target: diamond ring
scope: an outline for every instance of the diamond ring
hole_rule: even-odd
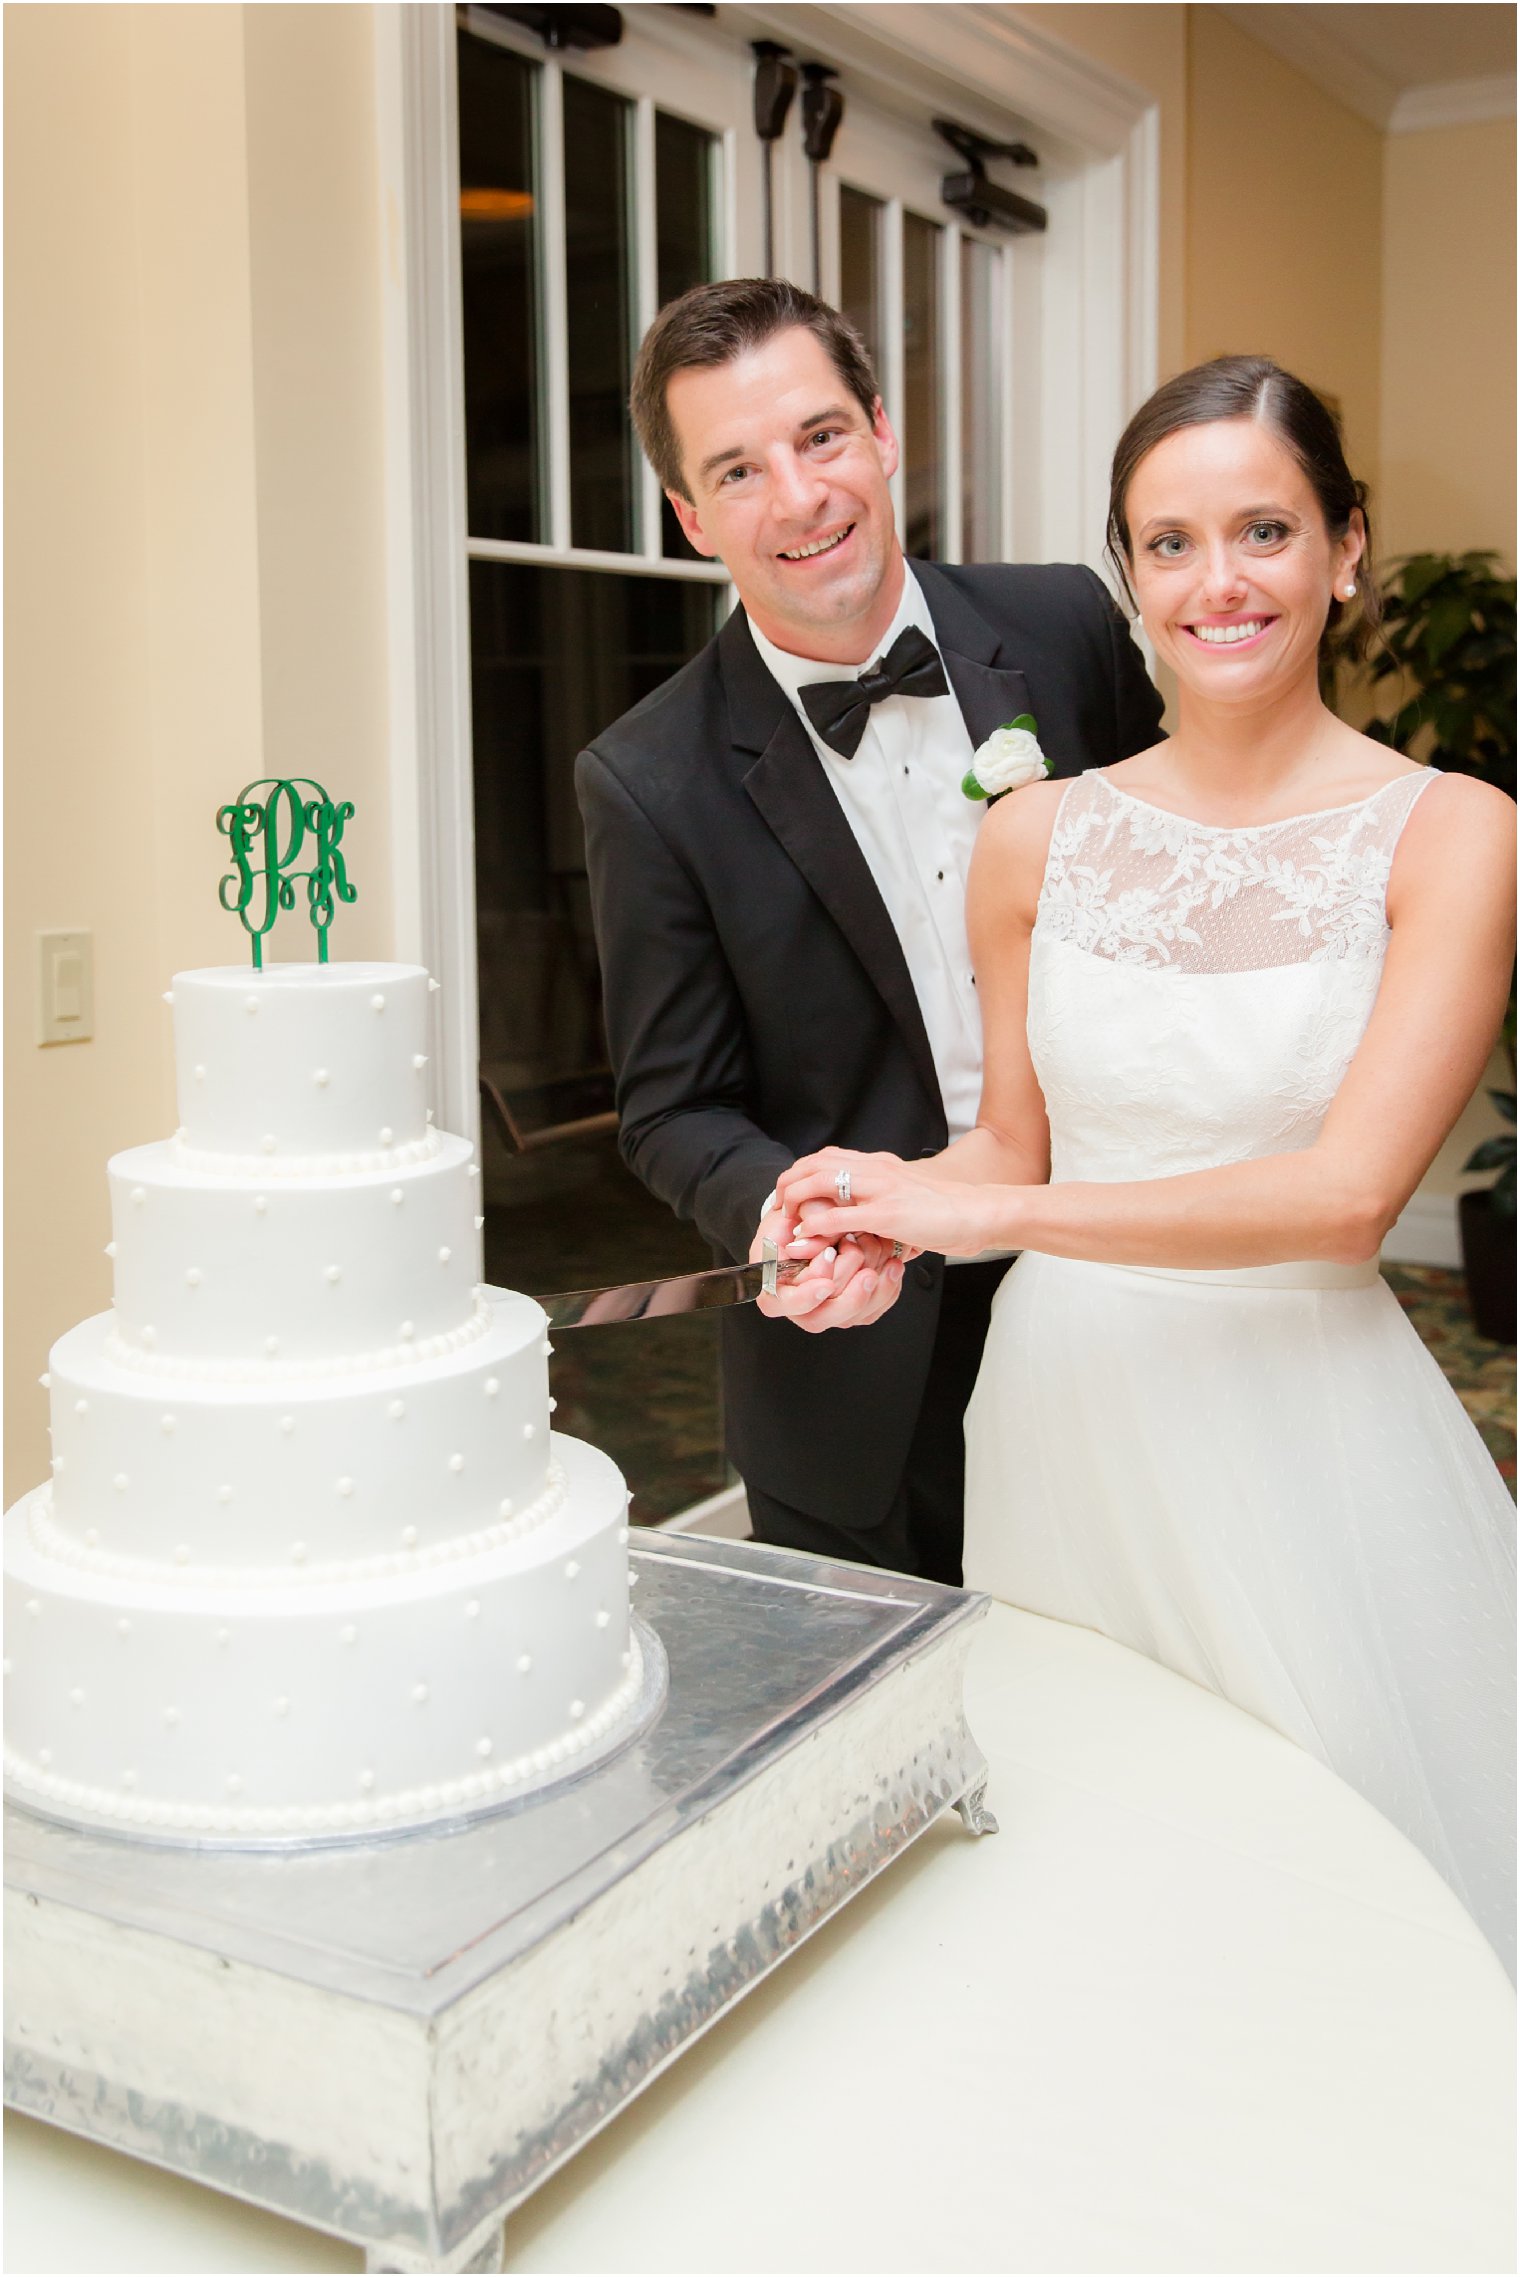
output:
[[[852,1193],[851,1174],[848,1167],[843,1167],[836,1174],[834,1184],[837,1197],[841,1207],[850,1207],[852,1202]]]

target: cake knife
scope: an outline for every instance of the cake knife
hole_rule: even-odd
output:
[[[546,1313],[551,1330],[610,1324],[650,1317],[667,1317],[748,1303],[799,1277],[807,1268],[807,1260],[779,1260],[775,1242],[767,1240],[761,1261],[652,1280],[538,1296],[535,1300]]]

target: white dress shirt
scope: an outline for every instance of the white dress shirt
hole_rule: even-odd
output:
[[[873,705],[854,757],[845,760],[816,735],[800,702],[799,689],[812,682],[854,677],[888,649],[910,624],[939,646],[929,609],[911,569],[906,567],[901,603],[875,654],[852,666],[817,661],[778,649],[751,621],[750,629],[760,656],[796,708],[878,888],[901,945],[926,1028],[952,1141],[975,1125],[981,1090],[982,1032],[966,933],[965,900],[970,858],[984,807],[960,790],[974,750],[955,697],[890,696]]]

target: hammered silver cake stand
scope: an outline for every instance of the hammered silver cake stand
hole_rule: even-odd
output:
[[[619,1752],[537,1800],[448,1831],[285,1855],[153,1847],[7,1810],[6,2102],[15,2108],[359,2244],[374,2271],[499,2269],[503,2222],[528,2195],[787,1954],[953,1806],[975,1834],[995,1827],[982,1802],[987,1767],[963,1719],[964,1668],[985,1597],[754,1545],[650,1535],[631,1546],[637,1609],[664,1645],[669,1685],[659,1717]]]

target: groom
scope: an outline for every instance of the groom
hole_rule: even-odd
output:
[[[631,407],[643,446],[693,547],[725,564],[742,605],[693,661],[599,736],[576,764],[624,1156],[639,1177],[729,1260],[751,1256],[778,1173],[824,1143],[927,1157],[975,1124],[982,1039],[963,916],[967,870],[982,810],[960,790],[975,747],[998,726],[1030,712],[1058,776],[1118,760],[1157,741],[1162,706],[1122,620],[1093,572],[1071,566],[944,568],[903,559],[889,489],[899,450],[859,336],[835,310],[783,280],[738,279],[696,287],[663,309],[641,345]],[[732,1309],[721,1320],[726,1439],[760,1539],[958,1583],[961,1569],[962,1424],[1004,1260],[952,1264],[928,1255],[909,1265],[895,1306],[878,1280],[879,1245],[861,1242],[760,1309]]]

